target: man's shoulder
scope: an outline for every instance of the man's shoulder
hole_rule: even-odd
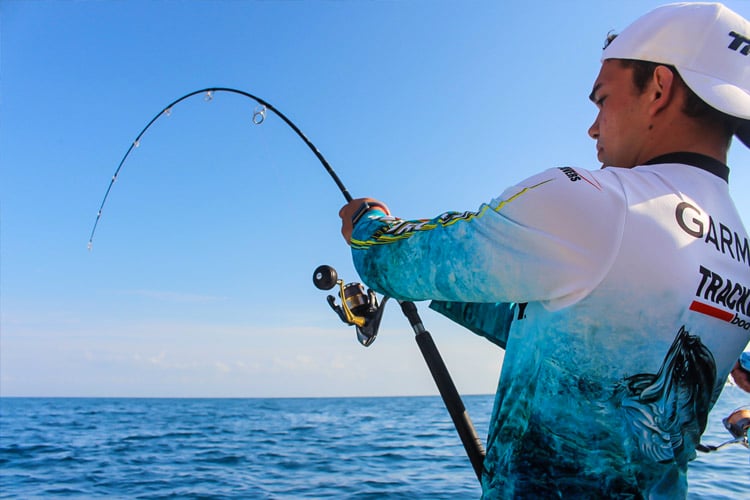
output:
[[[621,184],[609,169],[591,170],[573,166],[563,166],[547,169],[524,180],[512,188],[516,193],[525,190],[535,190],[539,189],[539,193],[550,196],[562,196],[585,197],[589,195],[593,196],[610,192],[621,192]]]

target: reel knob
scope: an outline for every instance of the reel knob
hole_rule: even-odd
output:
[[[321,265],[314,270],[313,277],[313,282],[316,287],[321,290],[331,290],[337,283],[338,279],[338,275],[336,271],[333,267],[326,265]]]

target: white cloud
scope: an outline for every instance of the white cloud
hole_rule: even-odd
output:
[[[330,327],[296,324],[288,318],[281,318],[277,324],[264,326],[239,322],[175,321],[138,319],[129,321],[114,319],[85,322],[73,330],[64,325],[46,326],[32,335],[15,325],[3,338],[0,368],[4,395],[112,396],[209,396],[222,397],[333,396],[437,394],[436,388],[405,321],[394,314],[394,318],[384,323],[377,341],[369,348],[362,347],[355,339],[354,330],[334,321]],[[483,340],[425,315],[426,323],[435,328],[435,340],[461,394],[491,393],[495,390],[502,352]],[[39,343],[40,335],[48,340]]]

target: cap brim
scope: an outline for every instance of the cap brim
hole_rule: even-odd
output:
[[[712,107],[724,113],[745,120],[735,134],[744,145],[750,148],[750,92],[739,87],[703,74],[677,67],[680,75],[691,90]]]
[[[690,89],[709,105],[718,110],[729,115],[746,120],[750,120],[750,91],[716,78],[707,75],[682,68],[678,66],[677,69],[680,75]]]

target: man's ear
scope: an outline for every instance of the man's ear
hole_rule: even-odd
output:
[[[653,74],[647,91],[651,100],[649,106],[649,110],[652,116],[657,114],[666,108],[675,98],[675,76],[672,70],[662,65],[656,67]]]

